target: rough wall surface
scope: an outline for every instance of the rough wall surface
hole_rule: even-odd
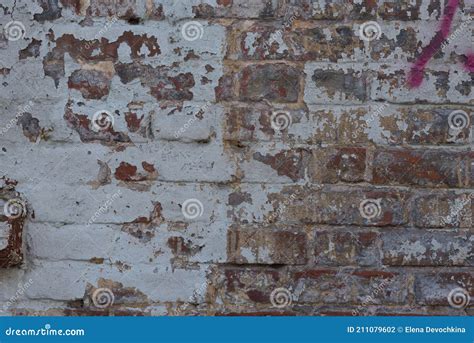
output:
[[[474,278],[473,191],[474,186],[473,119],[474,97],[473,54],[474,6],[471,0],[457,1],[452,25],[440,34],[444,39],[422,71],[422,84],[410,88],[407,84],[410,69],[439,30],[448,1],[438,0],[332,0],[135,0],[2,0],[0,7],[0,178],[0,206],[0,310],[7,315],[404,315],[473,315]]]

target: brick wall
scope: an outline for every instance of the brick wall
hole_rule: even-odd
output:
[[[121,0],[51,0],[35,1],[4,0],[0,6],[0,125],[0,199],[3,210],[0,220],[0,309],[3,314],[24,315],[282,315],[441,315],[474,315],[474,254],[473,215],[474,161],[472,130],[474,99],[472,62],[474,6],[468,0],[460,1],[444,43],[426,64],[421,85],[408,86],[410,68],[438,34],[448,2],[441,0],[392,1],[228,0]]]

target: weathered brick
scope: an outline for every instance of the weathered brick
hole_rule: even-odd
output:
[[[243,101],[258,101],[264,99],[277,102],[296,102],[300,94],[300,84],[301,72],[298,68],[285,64],[280,63],[276,64],[254,65],[243,68],[239,78],[240,79],[239,90],[240,94],[239,99]]]
[[[364,181],[366,166],[366,148],[350,147],[344,147],[340,148],[313,149],[314,157],[312,169],[314,167],[314,179],[322,183],[337,183],[338,181],[347,182],[360,182]]]
[[[299,14],[299,18],[307,20],[311,19],[322,20],[341,20],[345,18],[348,20],[373,20],[379,18],[384,20],[407,21],[423,20],[426,21],[439,19],[443,11],[441,2],[434,0],[423,1],[419,0],[413,1],[393,1],[385,0],[377,1],[363,0],[359,1],[349,0],[342,2],[336,2],[329,0],[325,0],[316,2],[309,0],[293,0],[282,2],[277,13],[279,16],[286,17],[291,16],[295,12]],[[472,6],[467,2],[460,1],[460,8],[466,13],[472,13]]]
[[[376,231],[360,231],[356,232],[349,230],[329,230],[319,231],[315,231],[315,262],[319,265],[340,265],[345,266],[349,265],[370,266],[378,265],[380,262],[380,254],[378,250],[379,238],[380,234]]]
[[[325,104],[354,103],[358,104],[364,102],[368,99],[368,90],[367,73],[359,67],[356,69],[349,67],[340,67],[332,65],[325,68],[320,65],[308,63],[305,68],[307,88],[305,90],[305,101],[310,104]]]
[[[472,271],[454,270],[453,269],[447,270],[444,269],[440,271],[417,273],[415,279],[415,290],[416,300],[419,304],[426,305],[438,305],[449,306],[448,300],[450,292],[458,288],[462,288],[472,297],[474,294],[474,274]],[[472,304],[466,303],[466,307],[468,304],[472,309]]]
[[[414,224],[419,227],[450,228],[470,228],[473,224],[474,203],[473,199],[474,197],[473,193],[460,193],[458,194],[453,192],[437,193],[430,192],[429,194],[417,196],[413,201],[413,209],[412,214]]]
[[[308,119],[309,115],[308,110],[305,106],[296,108],[283,106],[276,107],[270,106],[265,103],[256,103],[252,106],[244,105],[237,105],[229,107],[224,115],[223,139],[230,141],[237,142],[262,141],[279,141],[303,143],[312,141],[324,136],[329,141],[329,133],[322,129],[318,132],[313,132],[319,129],[321,122],[316,119]],[[284,127],[277,124],[280,117],[282,123],[287,122],[288,126]]]
[[[273,286],[278,284],[283,281],[284,276],[279,271],[266,268],[256,269],[258,268],[248,268],[228,267],[220,269],[215,277],[216,281],[217,298],[221,300],[227,308],[231,308],[234,306],[248,303],[253,304],[248,308],[252,308],[259,304],[263,304],[270,305],[270,296]]]
[[[472,266],[474,263],[474,235],[468,231],[452,232],[448,232],[436,230],[402,230],[396,229],[382,234],[383,247],[383,263],[388,265],[397,266]]]
[[[269,228],[264,229],[260,228],[255,229],[249,228],[247,229],[241,228],[229,230],[227,243],[228,249],[228,261],[241,264],[304,264],[307,260],[307,239],[305,233],[294,230],[273,230]]]
[[[470,188],[473,184],[473,176],[471,168],[471,162],[474,155],[469,152],[450,151],[434,149],[420,150],[422,149],[377,149],[374,156],[373,165],[373,183],[378,184],[390,184],[413,185],[425,187],[445,187],[460,188],[465,187]]]
[[[355,33],[352,26],[341,25],[337,26],[319,25],[313,28],[297,29],[292,28],[291,22],[282,22],[284,23],[262,25],[256,24],[248,28],[232,27],[233,33],[236,37],[236,44],[229,46],[228,59],[249,60],[278,60],[282,59],[298,61],[305,61],[312,60],[333,62],[357,58],[363,54],[363,42]]]
[[[342,225],[362,225],[373,226],[402,225],[408,221],[408,211],[407,206],[408,194],[404,192],[389,190],[368,190],[364,189],[356,190],[351,190],[327,187],[321,190],[311,191],[311,189],[303,190],[294,190],[296,199],[288,204],[283,210],[279,218],[291,222],[316,223]]]
[[[93,0],[88,2],[74,1],[62,1],[63,6],[72,10],[77,14],[93,17],[100,17],[115,16],[121,19],[125,19],[131,24],[135,25],[140,23],[140,19],[147,19],[160,20],[164,19],[163,5],[152,1],[146,2],[142,2],[135,0],[118,1],[102,0]]]
[[[298,299],[299,302],[317,303],[322,302],[330,304],[339,303],[337,304],[352,303],[358,304],[401,303],[406,303],[409,290],[409,284],[408,277],[395,272],[390,272],[378,270],[363,270],[345,271],[337,272],[331,269],[309,269],[292,272],[292,278],[297,284],[296,289],[304,289]]]
[[[373,100],[383,100],[395,103],[432,103],[439,104],[452,103],[454,104],[461,103],[473,105],[474,101],[472,98],[471,91],[473,83],[470,74],[466,73],[462,65],[458,64],[451,68],[446,67],[433,69],[427,68],[424,73],[424,79],[422,85],[415,91],[410,89],[407,82],[407,71],[397,66],[385,65],[371,81],[371,93],[370,98]]]

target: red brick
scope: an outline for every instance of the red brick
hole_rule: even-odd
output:
[[[313,178],[321,183],[354,182],[360,182],[364,181],[366,166],[366,149],[357,147],[338,147],[336,148],[314,149],[313,152],[313,163],[311,167],[314,171]]]
[[[470,165],[474,155],[468,152],[449,151],[445,150],[397,149],[387,149],[379,148],[375,153],[373,164],[373,184],[388,184],[413,185],[427,187],[451,187],[456,188],[469,187],[473,186],[471,166]]]
[[[240,84],[239,89],[240,94],[238,98],[242,101],[259,101],[263,99],[280,103],[289,102],[297,102],[300,95],[300,84],[302,73],[297,67],[281,63],[276,64],[254,65],[244,67],[239,75]]]
[[[241,228],[228,230],[228,261],[243,264],[249,263],[252,264],[304,264],[307,260],[307,241],[306,234],[293,230],[272,230],[269,228],[250,228],[246,229]]]
[[[340,230],[331,229],[331,230],[315,231],[315,263],[319,265],[338,265],[345,266],[349,265],[370,266],[378,265],[380,262],[380,255],[378,247],[380,240],[378,231],[360,231]]]
[[[317,190],[311,191],[311,189],[297,190],[295,188],[296,199],[292,201],[283,209],[281,214],[278,218],[285,221],[299,223],[314,223],[319,224],[373,226],[402,225],[408,222],[408,206],[409,194],[401,191],[358,189],[360,190],[350,190],[338,188],[325,187],[321,190]],[[360,207],[364,200],[371,200],[375,200],[379,205],[374,217],[369,219],[363,217]]]

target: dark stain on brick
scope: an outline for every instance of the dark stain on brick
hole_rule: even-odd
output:
[[[39,124],[39,120],[38,119],[33,117],[31,113],[25,112],[18,119],[17,125],[21,125],[24,136],[28,138],[30,142],[36,142],[41,133],[41,128]]]
[[[234,192],[228,195],[228,204],[232,206],[236,206],[242,204],[240,203],[246,202],[250,204],[252,204],[252,201],[251,194],[246,192]]]
[[[150,94],[158,100],[174,100],[176,101],[193,100],[193,93],[189,90],[195,85],[194,76],[190,73],[180,73],[175,76],[171,76],[172,71],[169,67],[161,66],[155,68],[149,65],[144,65],[137,62],[133,63],[117,63],[116,68],[117,72],[122,82],[126,84],[137,78],[140,80],[142,85],[150,88]]]
[[[188,255],[186,256],[194,255],[200,251],[202,250],[202,246],[192,245],[192,242],[189,240],[185,241],[184,237],[174,236],[168,239],[167,244],[170,249],[171,249],[173,254],[178,256],[181,255]]]
[[[126,223],[122,226],[122,231],[128,233],[143,243],[148,243],[155,235],[155,227],[161,224],[164,220],[162,213],[162,206],[160,202],[155,202],[154,207],[152,211],[148,217],[139,217],[132,222]]]
[[[117,39],[116,43],[111,43],[115,49],[115,53],[117,53],[118,46],[122,43],[127,43],[131,50],[131,57],[134,59],[146,57],[143,55],[141,55],[141,51],[145,46],[149,52],[147,57],[153,57],[159,55],[161,51],[156,37],[152,36],[148,37],[147,34],[140,35],[136,35],[130,31],[126,31]]]
[[[208,79],[208,78],[203,76],[201,79],[201,84],[204,85],[211,83],[212,83],[212,80]]]
[[[220,6],[222,6],[227,7],[232,5],[233,4],[233,0],[217,0],[217,4]]]
[[[64,8],[68,8],[72,10],[77,14],[79,14],[81,10],[81,4],[83,4],[83,2],[75,0],[60,0],[61,3]]]
[[[109,94],[110,88],[111,78],[105,73],[98,70],[84,70],[80,69],[73,72],[69,78],[68,83],[68,87],[71,89],[76,89],[80,91],[82,95],[85,99],[101,99]]]
[[[142,115],[139,119],[136,113],[130,111],[125,113],[125,118],[127,125],[128,128],[130,132],[137,132],[140,128],[141,123],[144,117],[144,115]]]
[[[51,77],[54,81],[56,88],[58,87],[60,79],[65,76],[64,61],[64,56],[59,54],[55,52],[48,52],[46,56],[44,57],[43,62],[43,68],[45,76]]]
[[[255,290],[250,290],[246,292],[247,295],[250,300],[255,302],[258,303],[268,303],[270,302],[270,298],[269,295],[259,290],[257,290],[253,289]]]
[[[92,257],[94,258],[89,259],[89,262],[95,264],[103,264],[104,262],[104,258]]]
[[[264,99],[277,102],[295,102],[298,100],[300,85],[299,85],[301,73],[298,69],[289,65],[281,63],[276,64],[252,65],[244,68],[241,73],[240,88],[240,99],[243,101],[260,101]]]
[[[194,50],[190,50],[184,58],[184,61],[195,60],[200,59],[200,57],[199,56],[195,54]]]
[[[45,75],[53,78],[57,87],[61,78],[64,77],[64,54],[67,53],[72,57],[75,62],[95,62],[106,61],[117,62],[118,58],[118,49],[122,43],[127,44],[131,51],[129,56],[133,59],[139,59],[145,57],[141,55],[142,46],[145,46],[149,52],[147,57],[155,57],[161,53],[156,37],[145,34],[141,35],[136,35],[129,31],[125,31],[115,42],[110,42],[105,38],[90,40],[83,40],[75,38],[72,34],[66,34],[56,39],[56,46],[47,54],[43,60],[43,66]]]
[[[155,173],[156,171],[156,170],[153,164],[148,163],[145,161],[143,161],[142,164],[143,169],[149,173]]]
[[[137,170],[137,167],[126,162],[121,162],[119,166],[120,167],[117,167],[114,174],[116,179],[124,181],[137,181],[135,178]]]
[[[383,33],[380,38],[376,40],[372,41],[371,50],[371,56],[374,60],[378,60],[382,58],[385,58],[392,54],[396,48],[400,48],[407,54],[411,55],[410,60],[414,60],[415,56],[418,46],[418,42],[416,30],[410,27],[406,29],[401,29],[399,34],[397,35],[395,39],[390,39]]]
[[[193,6],[193,13],[195,14],[196,18],[207,18],[214,17],[216,12],[214,8],[211,5],[207,4],[200,4],[196,6]]]
[[[456,84],[455,88],[458,92],[464,96],[469,96],[471,93],[472,88],[474,84],[474,76],[473,74],[470,81],[461,81],[457,86]]]
[[[350,69],[346,72],[345,71],[325,70],[319,69],[314,71],[312,78],[317,87],[321,87],[325,88],[330,97],[333,99],[336,92],[343,92],[349,98],[356,100],[365,101],[367,97],[366,84],[366,79],[365,75],[358,76],[354,70]]]
[[[128,182],[134,182],[150,180],[154,180],[158,175],[155,168],[153,164],[150,164],[144,161],[142,163],[142,167],[146,173],[137,173],[137,166],[133,165],[126,162],[121,162],[119,166],[116,169],[114,175],[117,180]]]
[[[151,6],[148,6],[149,3],[147,1],[147,10],[146,14],[148,19],[155,20],[161,20],[165,19],[165,16],[162,4],[156,4],[153,2],[151,2]]]
[[[225,101],[232,100],[234,96],[233,89],[233,88],[234,83],[232,75],[224,75],[219,78],[218,84],[215,88],[215,94],[217,101]]]
[[[42,23],[45,21],[51,21],[60,18],[62,9],[58,6],[58,0],[38,0],[39,4],[43,10],[43,12],[39,14],[34,14],[34,20],[35,20]]]
[[[153,229],[148,227],[144,227],[144,225],[139,225],[142,223],[135,223],[133,224],[124,224],[122,230],[123,231],[138,239],[141,243],[146,243],[150,242],[153,237],[155,236],[155,233]]]
[[[277,171],[278,175],[286,176],[295,181],[304,178],[306,168],[307,168],[311,153],[308,150],[301,148],[290,150],[284,150],[279,152],[273,156],[269,154],[262,155],[259,151],[253,154],[253,158],[257,161],[261,162],[270,166]]]
[[[41,40],[37,40],[33,38],[32,40],[26,48],[19,51],[19,58],[20,60],[25,59],[29,57],[38,57],[40,53],[40,49],[42,41]]]

